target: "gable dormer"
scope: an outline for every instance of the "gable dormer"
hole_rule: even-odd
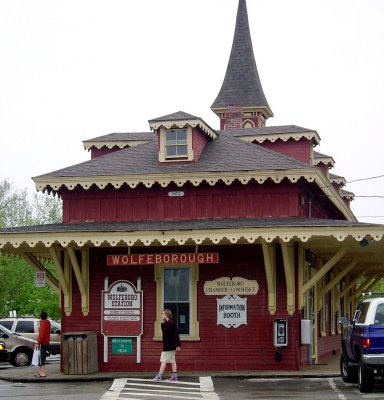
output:
[[[157,134],[158,140],[158,160],[160,163],[191,162],[196,162],[199,158],[205,146],[209,141],[217,138],[217,133],[207,124],[200,118],[184,112],[181,111],[151,120],[149,120],[150,128]]]

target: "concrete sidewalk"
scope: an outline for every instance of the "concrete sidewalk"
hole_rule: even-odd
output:
[[[156,370],[152,374],[148,373],[112,372],[100,372],[84,375],[66,375],[60,372],[60,363],[50,363],[46,365],[47,378],[43,378],[35,377],[34,374],[38,372],[38,367],[31,366],[14,368],[14,367],[0,369],[0,379],[15,382],[66,382],[94,381],[101,380],[112,380],[118,378],[136,377],[147,378],[152,378],[156,374]],[[265,378],[279,378],[283,377],[290,378],[294,377],[301,378],[330,377],[336,377],[340,376],[339,364],[340,356],[341,355],[337,354],[318,364],[315,364],[299,371],[260,371],[216,372],[208,372],[184,373],[180,371],[179,376],[181,380],[183,377],[200,376],[213,376]]]

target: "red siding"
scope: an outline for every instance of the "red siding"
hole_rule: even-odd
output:
[[[115,146],[110,149],[107,147],[103,147],[99,149],[95,148],[92,148],[91,151],[91,159],[92,159],[106,155],[123,149],[118,146]],[[129,147],[131,146],[127,146],[125,147]]]
[[[308,140],[303,138],[297,141],[293,139],[290,139],[285,142],[281,140],[276,140],[275,142],[265,141],[259,145],[270,150],[280,153],[300,161],[310,164],[311,160],[311,153],[312,143]]]
[[[178,355],[179,371],[195,371],[224,370],[231,371],[264,369],[285,370],[296,370],[303,366],[301,359],[302,348],[297,344],[300,324],[299,315],[288,316],[286,309],[286,287],[281,258],[277,259],[277,312],[272,316],[268,311],[266,280],[261,249],[259,245],[200,247],[199,251],[219,251],[221,262],[217,265],[200,265],[198,288],[198,320],[200,324],[200,341],[192,342],[182,341],[182,350]],[[62,324],[63,332],[78,331],[96,331],[98,335],[99,371],[146,371],[156,372],[159,367],[159,357],[162,347],[161,342],[153,340],[156,315],[156,291],[153,266],[107,268],[105,255],[127,253],[127,248],[108,249],[92,248],[90,252],[90,302],[92,306],[87,317],[81,316],[80,299],[78,288],[73,278],[73,311],[70,317],[63,315]],[[127,279],[136,285],[137,277],[142,277],[144,313],[144,330],[142,338],[142,364],[136,364],[136,348],[131,356],[109,356],[109,361],[106,365],[103,361],[103,337],[100,332],[101,318],[101,293],[106,275],[110,284],[119,279]],[[217,324],[217,296],[208,296],[204,294],[203,288],[205,281],[213,280],[225,276],[240,276],[244,278],[257,280],[260,288],[257,295],[247,297],[247,324],[237,328],[228,328]],[[288,318],[289,330],[289,345],[281,350],[282,362],[275,362],[275,349],[273,345],[273,322],[274,318]],[[157,248],[144,248],[142,252],[157,253],[165,250]],[[167,251],[194,251],[190,247],[167,249]]]
[[[71,191],[62,191],[64,213],[63,217],[64,223],[71,223],[87,221],[123,221],[166,220],[218,219],[231,218],[292,217],[300,217],[299,196],[299,190],[297,185],[286,182],[278,184],[268,183],[261,185],[251,183],[245,186],[238,183],[228,186],[221,184],[212,187],[207,184],[196,187],[187,184],[184,188],[175,187],[165,188],[158,186],[148,189],[142,187],[132,190],[126,187],[119,190],[109,189],[102,190],[92,189],[87,191],[78,189]],[[169,197],[168,193],[173,190],[184,191],[184,197]]]
[[[192,131],[192,146],[194,154],[194,161],[196,162],[199,158],[205,146],[209,141],[209,139],[207,135],[203,133],[198,129],[194,128]]]

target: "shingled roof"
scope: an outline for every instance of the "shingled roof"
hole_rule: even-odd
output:
[[[263,91],[255,60],[250,32],[246,2],[245,0],[240,0],[237,15],[234,37],[229,61],[225,77],[220,91],[216,99],[212,104],[211,109],[216,109],[225,108],[231,105],[239,105],[243,107],[263,107],[268,117],[273,115]]]
[[[215,140],[208,143],[198,161],[199,162],[186,164],[174,163],[162,164],[158,162],[158,150],[156,141],[152,141],[139,146],[125,149],[75,165],[35,177],[34,180],[43,180],[48,183],[50,178],[112,176],[156,174],[172,174],[185,173],[192,174],[198,172],[220,172],[274,170],[311,169],[310,165],[267,149],[257,145],[244,142],[228,134],[223,133]]]

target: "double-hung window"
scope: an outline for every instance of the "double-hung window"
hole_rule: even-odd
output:
[[[165,140],[165,155],[166,159],[184,159],[188,158],[188,150],[187,133],[187,129],[173,129],[166,131]]]

